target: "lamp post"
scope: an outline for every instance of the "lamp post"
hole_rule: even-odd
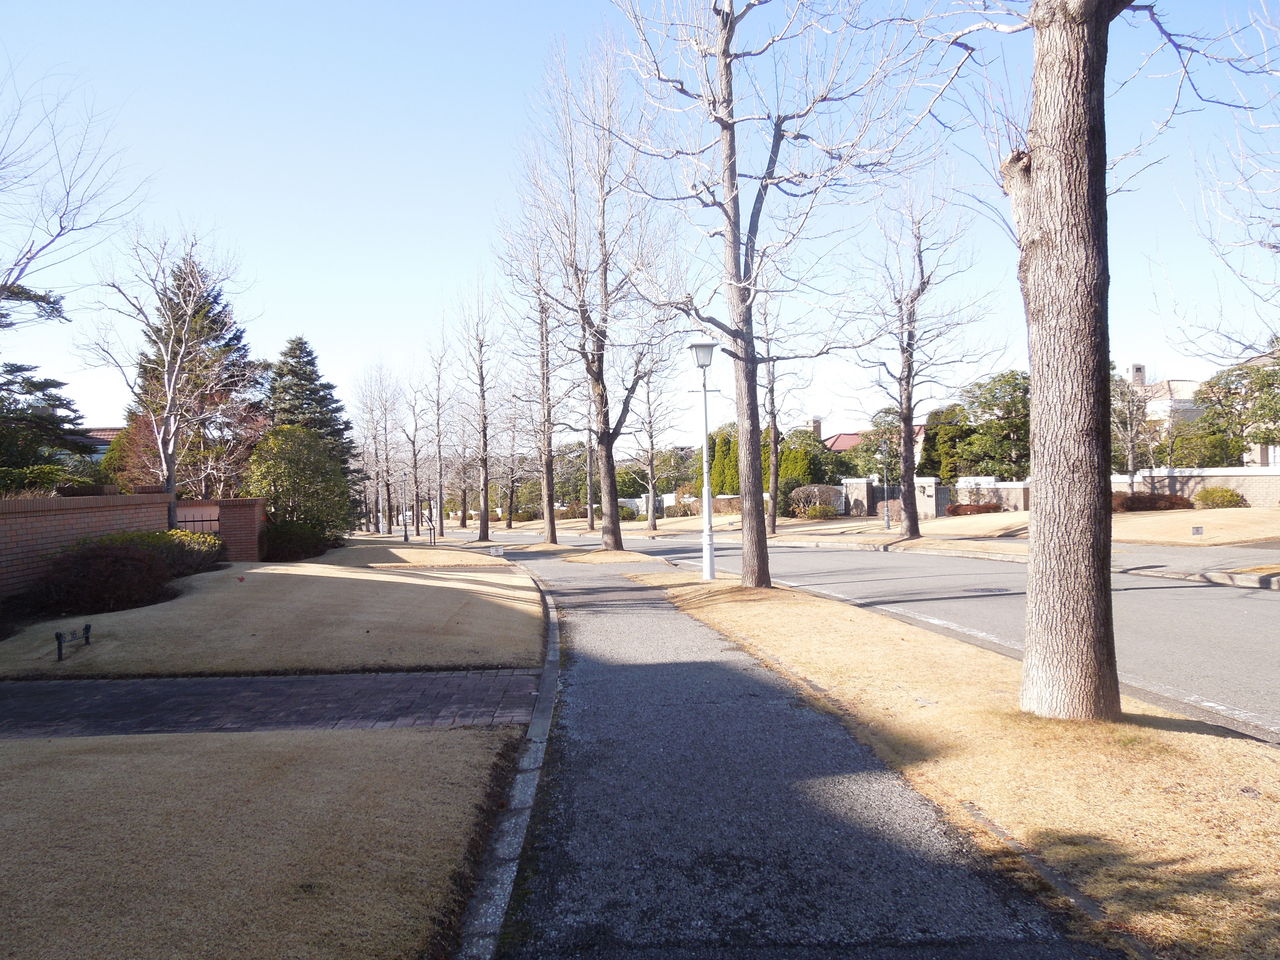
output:
[[[709,425],[707,391],[707,370],[712,361],[717,344],[708,342],[691,344],[690,349],[693,354],[696,365],[701,369],[702,377],[703,420],[703,532],[703,581],[712,581],[716,578],[712,522],[712,499],[710,475]]]
[[[409,534],[408,530],[409,518],[407,495],[407,471],[402,471],[402,509],[403,531],[403,542],[407,544],[409,541]]]

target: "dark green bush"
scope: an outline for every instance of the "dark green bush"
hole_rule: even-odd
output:
[[[75,479],[63,466],[54,464],[43,464],[31,466],[13,468],[9,467],[0,467],[0,492],[12,492],[31,489],[46,489],[51,490],[58,485],[68,483]]]
[[[625,506],[621,506],[619,509],[619,519],[622,521],[633,521],[637,519],[637,512],[632,508]]]
[[[1224,487],[1205,487],[1196,493],[1193,499],[1198,506],[1203,509],[1241,508],[1250,506],[1247,500],[1239,491]]]
[[[168,584],[171,577],[168,565],[156,551],[134,543],[93,542],[74,547],[56,557],[48,571],[31,592],[30,597],[37,607],[56,615],[83,614],[123,610],[167,600],[177,594]]]
[[[837,512],[835,508],[831,506],[822,504],[818,504],[807,507],[806,514],[807,518],[813,520],[828,520],[836,518]]]
[[[1127,494],[1119,492],[1112,494],[1112,512],[1136,512],[1183,509],[1195,509],[1192,501],[1181,495],[1156,493],[1141,493]]]
[[[514,511],[511,515],[512,522],[527,522],[539,519],[539,512],[535,510],[530,509],[528,510],[520,510]]]
[[[264,561],[279,562],[292,562],[322,555],[328,547],[328,540],[323,531],[299,521],[284,520],[268,524],[263,532],[262,553]]]
[[[225,556],[225,547],[218,535],[182,530],[177,530],[117,533],[83,542],[78,546],[89,546],[97,544],[134,546],[151,552],[163,561],[173,577],[183,577],[212,569]]]

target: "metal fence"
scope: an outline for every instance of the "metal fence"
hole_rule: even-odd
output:
[[[180,529],[196,532],[209,533],[219,533],[219,520],[216,518],[192,518],[190,519],[181,519],[177,520],[176,525]]]

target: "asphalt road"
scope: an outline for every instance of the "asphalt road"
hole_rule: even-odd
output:
[[[1254,736],[1280,742],[1280,606],[1280,593],[1115,573],[1113,577],[1118,665],[1122,681],[1135,693],[1143,693]],[[1023,646],[1026,568],[1022,563],[899,553],[883,553],[824,547],[770,544],[771,572],[776,583],[801,587],[868,606],[1016,656]],[[661,556],[684,565],[700,566],[700,545],[694,538],[631,539],[626,542],[627,549]],[[717,544],[718,562],[722,571],[738,571],[738,544]]]

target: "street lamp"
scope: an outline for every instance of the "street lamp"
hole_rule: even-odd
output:
[[[408,531],[409,517],[407,497],[407,471],[402,471],[402,508],[403,532],[403,542],[407,544],[409,541],[409,533]]]
[[[712,524],[712,499],[710,477],[709,425],[707,394],[707,370],[712,361],[717,344],[711,342],[691,344],[690,349],[693,354],[695,363],[702,373],[703,422],[703,528],[703,581],[712,581],[716,578]]]

